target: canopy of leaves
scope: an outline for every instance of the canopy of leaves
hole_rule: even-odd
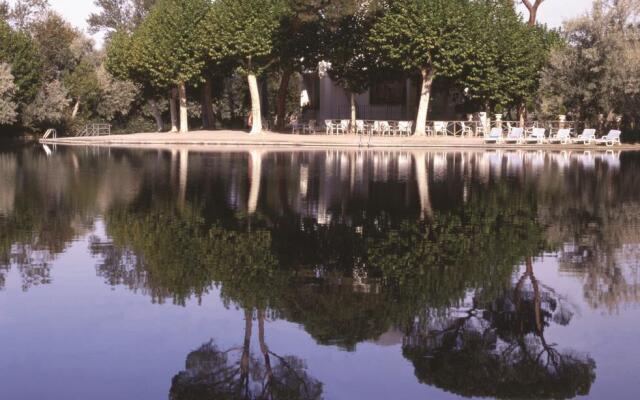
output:
[[[74,54],[73,45],[74,41],[78,38],[79,34],[74,28],[59,15],[53,12],[48,12],[46,16],[33,25],[31,29],[31,33],[37,45],[38,50],[44,62],[42,70],[42,75],[44,79],[48,81],[61,78],[62,74],[66,71],[72,70],[79,61],[80,54]]]
[[[640,3],[636,0],[611,2],[605,1],[596,1],[590,14],[568,21],[565,25],[563,34],[568,45],[554,49],[549,66],[544,70],[541,89],[542,109],[548,114],[557,113],[559,109],[565,109],[577,119],[587,119],[596,120],[598,115],[623,114],[628,122],[634,121],[640,118],[640,49],[640,28],[637,23],[640,13]]]
[[[16,105],[13,99],[15,92],[15,86],[12,73],[8,64],[0,63],[0,125],[9,124],[15,122],[17,114],[16,111]]]
[[[388,9],[373,27],[370,37],[371,43],[371,51],[378,52],[386,59],[407,71],[414,72],[427,69],[439,76],[453,76],[461,73],[465,64],[474,54],[474,42],[473,33],[470,28],[471,6],[469,0],[407,0],[405,1],[391,1]]]
[[[222,60],[229,59],[240,64],[243,71],[259,75],[267,67],[277,60],[273,53],[275,38],[280,27],[279,23],[285,16],[288,9],[284,0],[219,0],[214,2],[204,23],[204,35],[207,40],[205,44],[209,57],[214,60]]]
[[[468,61],[460,84],[467,89],[467,95],[482,107],[499,105],[503,107],[516,106],[523,103],[532,104],[537,94],[542,69],[547,65],[551,49],[559,40],[558,34],[541,26],[531,26],[525,23],[513,7],[512,0],[489,0],[476,2],[472,8],[472,17],[469,22],[474,31],[474,55]]]
[[[201,79],[201,73],[205,64],[202,44],[203,38],[203,33],[200,28],[201,22],[207,14],[210,7],[208,0],[160,0],[153,8],[147,17],[133,35],[133,44],[131,56],[136,60],[135,70],[143,72],[150,80],[154,87],[165,88],[176,86],[181,83],[198,83]]]
[[[35,44],[28,35],[12,30],[10,26],[3,21],[0,21],[0,60],[10,66],[16,90],[14,100],[20,108],[32,101],[38,91],[41,81],[42,58]]]

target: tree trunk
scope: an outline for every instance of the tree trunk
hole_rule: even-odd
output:
[[[270,361],[269,349],[265,339],[265,310],[258,310],[258,323],[259,331],[258,335],[260,347],[262,353],[264,358],[266,373],[266,379],[267,385],[270,383],[273,375],[272,369]]]
[[[75,103],[72,112],[71,116],[71,120],[75,120],[79,111],[80,105],[80,96]]]
[[[433,214],[429,191],[428,172],[427,157],[426,152],[423,151],[419,152],[415,152],[414,157],[416,176],[421,207],[421,219],[431,218]]]
[[[187,102],[185,82],[180,82],[178,89],[179,93],[180,113],[180,133],[186,133],[189,131],[188,120],[188,113]]]
[[[524,103],[520,103],[518,107],[518,114],[519,126],[523,128],[525,127],[526,113],[526,106]]]
[[[164,130],[164,126],[161,113],[158,107],[157,101],[154,99],[149,99],[148,102],[150,109],[156,123],[157,131],[157,132],[161,132]]]
[[[251,310],[245,310],[245,334],[244,338],[242,354],[240,362],[240,366],[242,379],[240,380],[244,380],[248,377],[250,364],[250,351],[251,343],[253,315]]]
[[[186,196],[188,181],[189,152],[185,149],[180,150],[179,157],[179,197],[178,202],[181,207],[184,207],[186,200]]]
[[[207,77],[203,86],[202,87],[202,94],[201,99],[202,113],[203,129],[207,130],[211,130],[215,128],[215,118],[213,110],[212,88],[213,86],[211,78]]]
[[[522,2],[529,12],[529,19],[528,23],[531,27],[536,25],[537,17],[537,13],[540,6],[544,1],[545,0],[522,0]],[[530,1],[534,1],[533,3]]]
[[[178,132],[178,114],[177,109],[178,91],[175,87],[171,91],[169,102],[170,107],[171,121],[171,132],[173,133]]]
[[[292,75],[292,71],[288,70],[284,70],[281,77],[280,84],[277,95],[276,106],[276,111],[277,123],[276,128],[279,130],[284,130],[286,125],[285,121],[286,115],[286,103],[290,79]]]
[[[251,150],[250,153],[250,187],[247,210],[249,214],[254,214],[257,209],[260,194],[261,184],[261,176],[263,151],[259,150]]]
[[[426,136],[426,124],[432,85],[434,78],[434,71],[430,68],[421,69],[422,81],[422,85],[421,89],[419,107],[416,122],[415,136]]]
[[[248,82],[250,91],[251,103],[252,107],[251,111],[252,117],[252,125],[251,129],[250,134],[254,135],[262,133],[262,127],[261,108],[259,91],[257,79],[256,75],[252,73],[248,73]]]
[[[354,132],[356,127],[357,109],[356,98],[356,94],[352,92],[350,94],[350,116],[351,114],[350,120],[351,118],[350,127],[350,132]]]

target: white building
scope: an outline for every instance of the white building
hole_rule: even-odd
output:
[[[356,96],[357,112],[357,119],[374,120],[415,120],[419,99],[419,82],[413,79],[379,82],[369,89]],[[329,119],[349,119],[351,113],[350,98],[349,94],[332,80],[328,72],[329,63],[321,62],[317,71],[302,74],[301,90],[301,106],[303,106],[303,120],[315,119],[320,122]],[[458,90],[435,90],[432,96],[430,111],[430,116],[452,120],[456,117],[455,106],[462,100],[457,97]]]

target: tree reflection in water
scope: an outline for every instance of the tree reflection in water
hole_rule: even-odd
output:
[[[63,251],[74,238],[85,236],[100,214],[108,238],[91,237],[91,252],[98,258],[97,273],[110,285],[122,285],[150,296],[154,302],[172,301],[183,306],[191,298],[203,299],[215,286],[226,304],[245,310],[245,339],[239,348],[219,349],[214,339],[187,356],[186,368],[173,379],[171,398],[321,398],[323,385],[308,373],[303,359],[277,355],[268,348],[265,337],[265,316],[297,323],[319,343],[353,351],[364,341],[374,341],[390,330],[404,333],[403,354],[413,363],[419,381],[465,396],[492,396],[508,398],[566,398],[588,393],[595,378],[595,360],[547,340],[547,327],[571,324],[575,309],[560,295],[537,280],[531,259],[545,251],[560,253],[561,268],[585,279],[584,296],[593,307],[638,301],[637,284],[620,255],[637,244],[639,222],[630,218],[640,201],[630,188],[637,184],[637,164],[610,169],[597,161],[590,169],[555,163],[553,154],[530,156],[511,152],[507,158],[480,153],[431,155],[423,152],[407,154],[357,152],[224,154],[212,156],[184,152],[172,159],[167,154],[115,152],[111,157],[92,158],[69,151],[54,155],[52,164],[36,158],[22,168],[10,168],[17,159],[0,158],[9,171],[0,176],[0,185],[15,187],[0,199],[0,263],[5,271],[17,262],[20,246],[46,251],[50,257]],[[24,259],[26,289],[35,282],[48,283],[48,276],[31,256]],[[257,320],[259,353],[251,353],[250,339]],[[59,168],[50,183],[33,178]],[[632,227],[619,233],[626,220]],[[514,275],[524,262],[524,273]],[[0,286],[5,275],[0,267]]]
[[[251,341],[253,325],[253,314],[249,311],[245,311],[244,341],[241,347],[220,350],[212,340],[187,356],[186,369],[173,378],[169,398],[173,400],[194,399],[271,399],[310,400],[322,398],[322,383],[309,375],[304,361],[294,356],[280,356],[269,349],[265,339],[265,311],[260,309],[257,313],[258,325],[258,334],[261,356],[257,356],[251,352]]]
[[[528,257],[525,271],[509,291],[489,303],[478,303],[475,293],[471,294],[468,307],[454,310],[451,314],[437,321],[427,330],[414,330],[404,341],[402,354],[414,364],[416,376],[423,382],[457,394],[473,397],[523,398],[572,398],[578,395],[587,395],[595,378],[595,361],[588,356],[567,350],[559,350],[558,345],[547,342],[544,331],[552,322],[567,326],[572,318],[572,313],[566,306],[563,299],[549,288],[540,285],[533,272],[532,260]]]

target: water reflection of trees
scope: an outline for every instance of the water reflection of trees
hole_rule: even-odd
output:
[[[251,350],[251,340],[254,321],[251,311],[245,311],[244,339],[241,346],[220,350],[213,340],[187,355],[185,370],[179,373],[173,378],[169,398],[173,400],[192,399],[272,399],[309,400],[322,398],[323,384],[308,374],[306,363],[298,357],[289,355],[281,356],[270,350],[265,338],[265,312],[259,310],[257,314],[260,355],[256,356]]]
[[[636,280],[628,273],[639,222],[633,219],[638,196],[628,186],[637,184],[633,169],[611,169],[596,161],[594,168],[585,169],[557,164],[553,154],[460,154],[343,152],[254,154],[228,153],[214,156],[154,153],[134,156],[127,152],[115,152],[109,157],[85,157],[72,152],[59,154],[52,164],[36,157],[32,165],[1,176],[5,184],[17,188],[12,201],[4,200],[0,234],[0,255],[15,254],[21,243],[56,255],[101,214],[108,238],[92,237],[91,250],[99,259],[96,272],[110,285],[123,285],[150,296],[155,301],[183,304],[218,287],[225,302],[245,310],[247,322],[263,324],[265,314],[300,324],[318,343],[353,350],[362,341],[375,340],[392,329],[404,333],[403,353],[414,363],[419,380],[462,395],[512,397],[566,397],[587,393],[594,378],[594,361],[558,345],[546,343],[545,329],[552,324],[570,324],[573,311],[563,298],[539,282],[530,268],[514,278],[518,265],[546,250],[559,251],[562,268],[585,280],[585,296],[595,307],[637,300]],[[222,379],[244,387],[246,397],[258,399],[267,386],[264,372],[258,380],[244,369],[227,372],[249,360],[249,371],[266,371],[268,362],[275,361],[271,374],[283,382],[292,370],[309,381],[301,361],[273,355],[245,356],[242,350],[220,350],[213,341],[192,353],[187,360],[187,368],[174,379],[174,397],[220,389],[222,394],[235,390],[218,382]],[[48,276],[30,256],[22,264],[44,283]],[[60,166],[53,183],[22,178],[55,170]],[[58,234],[54,237],[46,236],[46,228]]]
[[[403,353],[414,365],[417,378],[421,381],[464,396],[510,398],[572,398],[578,395],[587,395],[595,378],[595,362],[588,356],[568,350],[559,349],[557,344],[548,343],[545,334],[546,327],[553,323],[564,325],[569,324],[573,313],[563,304],[564,300],[549,288],[541,286],[534,275],[531,260],[527,259],[526,269],[520,278],[513,281],[511,287],[500,296],[488,302],[480,300],[482,293],[472,292],[463,307],[456,308],[448,315],[437,318],[427,327],[416,326],[404,340]]]
[[[129,159],[112,159],[106,154],[71,151],[60,151],[50,158],[28,147],[14,153],[0,154],[0,245],[0,288],[3,284],[5,273],[12,265],[18,269],[22,278],[23,289],[50,282],[50,265],[57,255],[65,251],[74,239],[86,235],[92,228],[96,216],[116,203],[129,203],[138,195],[139,178],[133,173]]]

